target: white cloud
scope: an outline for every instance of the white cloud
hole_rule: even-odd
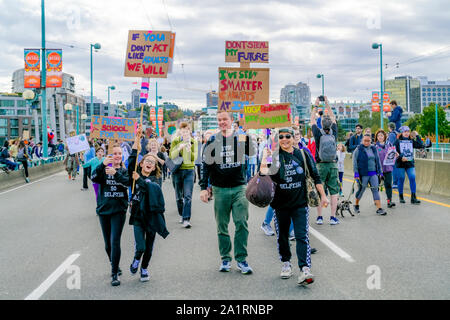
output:
[[[270,101],[279,99],[280,89],[287,83],[306,82],[310,85],[313,97],[321,93],[321,81],[315,78],[316,73],[325,73],[325,91],[331,100],[369,100],[371,90],[379,87],[379,52],[371,48],[371,43],[383,41],[384,63],[388,63],[387,77],[405,74],[414,76],[427,75],[432,79],[441,80],[450,78],[450,46],[438,56],[429,56],[417,63],[403,64],[411,58],[428,52],[432,54],[449,44],[449,1],[351,1],[265,1],[135,0],[131,1],[47,0],[46,5],[46,29],[47,47],[63,47],[64,71],[74,75],[77,88],[81,94],[90,94],[89,44],[99,42],[103,48],[94,54],[94,94],[106,100],[108,85],[115,85],[118,89],[112,93],[112,100],[129,101],[131,90],[139,86],[131,83],[139,79],[123,77],[125,51],[128,29],[170,30],[167,14],[177,35],[174,72],[166,79],[158,79],[158,94],[163,96],[163,101],[173,101],[184,107],[198,108],[204,105],[206,92],[217,87],[217,68],[224,65],[224,40],[269,40],[271,77]],[[23,67],[23,49],[27,47],[40,47],[40,1],[0,0],[0,91],[10,91],[12,71]],[[154,101],[154,81],[151,80],[151,95]],[[395,62],[400,62],[400,69],[394,68]]]

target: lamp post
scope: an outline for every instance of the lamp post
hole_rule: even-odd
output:
[[[322,74],[317,74],[316,78],[317,77],[318,78],[322,78],[322,96],[324,96],[324,75]]]
[[[108,114],[110,110],[110,90],[115,90],[115,86],[113,84],[112,86],[108,86]]]
[[[383,67],[382,60],[382,44],[380,43],[373,43],[372,46],[373,49],[380,49],[380,103],[380,113],[381,125],[381,129],[383,129],[383,120],[384,114],[383,107],[384,101],[383,94],[384,96],[383,87],[383,76],[382,65]]]
[[[93,48],[97,50],[99,50],[101,47],[102,46],[98,43],[94,44],[90,44],[90,72],[91,90],[90,109],[90,116],[92,117],[94,109],[93,106],[93,54],[92,50]]]
[[[438,105],[439,104],[435,103],[435,124],[436,140],[436,148],[440,147],[439,146],[439,142],[438,127]]]
[[[46,116],[47,118],[46,97],[46,57],[45,34],[45,1],[41,0],[41,29],[42,51],[42,67],[41,100],[42,131],[43,153],[43,157],[46,158],[48,157],[48,150],[47,127],[47,121]]]

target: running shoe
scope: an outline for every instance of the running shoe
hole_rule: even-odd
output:
[[[392,201],[388,202],[387,206],[388,208],[392,208],[396,206],[397,205],[393,202]]]
[[[190,228],[191,226],[190,222],[188,220],[184,220],[183,225],[184,228]]]
[[[135,258],[130,266],[130,271],[132,274],[136,274],[137,271],[139,266],[140,260],[137,260]]]
[[[316,224],[321,225],[323,224],[323,217],[322,216],[318,216],[316,220]]]
[[[241,272],[243,274],[251,274],[253,271],[251,267],[250,267],[246,261],[242,261],[237,263],[237,267]]]
[[[335,217],[330,217],[330,225],[336,225],[340,223],[338,219]]]
[[[140,281],[143,282],[149,281],[150,277],[148,270],[146,269],[141,268],[141,272]]]
[[[354,209],[355,213],[359,214],[360,213],[360,209],[359,205],[354,205]]]
[[[305,266],[306,267],[303,267],[298,278],[298,284],[301,285],[308,285],[314,282],[314,276],[311,272],[309,268]]]
[[[317,249],[315,248],[311,248],[310,252],[311,254],[315,254],[317,251]]]
[[[267,236],[273,236],[275,233],[269,224],[266,224],[264,221],[261,227],[261,228]]]
[[[280,276],[281,276],[282,279],[287,279],[291,277],[293,273],[292,274],[292,270],[291,263],[288,261],[284,262],[283,263]]]
[[[231,265],[230,261],[224,260],[223,260],[221,265],[219,269],[220,272],[229,272],[231,269]]]
[[[386,215],[386,211],[382,208],[380,208],[375,212],[379,215]]]
[[[111,285],[114,286],[119,286],[120,284],[120,280],[118,274],[114,274],[113,276],[112,274],[112,278]]]

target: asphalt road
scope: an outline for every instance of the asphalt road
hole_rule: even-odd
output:
[[[199,186],[194,189],[191,229],[185,229],[179,224],[172,184],[167,180],[163,186],[166,203],[166,222],[171,233],[167,239],[157,236],[150,266],[151,281],[140,283],[138,275],[130,275],[129,268],[134,252],[134,242],[132,229],[127,220],[122,238],[122,256],[120,265],[124,273],[119,287],[110,287],[110,267],[104,248],[99,222],[95,212],[95,199],[92,187],[86,192],[81,192],[81,178],[70,182],[64,172],[10,191],[0,192],[0,299],[22,299],[29,298],[50,299],[246,299],[450,299],[450,199],[426,197],[447,205],[425,202],[418,206],[407,204],[388,210],[387,216],[377,216],[369,193],[365,193],[361,206],[361,214],[354,217],[346,216],[337,227],[329,225],[325,209],[326,222],[321,226],[315,225],[316,209],[311,210],[311,246],[319,250],[312,258],[312,271],[316,277],[316,282],[308,287],[298,286],[296,282],[299,271],[296,267],[292,279],[280,280],[281,264],[278,259],[276,237],[267,237],[260,228],[266,210],[250,205],[248,261],[254,270],[253,275],[242,275],[236,268],[236,262],[232,261],[232,273],[218,273],[220,261],[212,203],[204,204],[199,199]],[[74,278],[78,271],[81,277],[80,288],[73,288]],[[293,266],[297,264],[295,253],[295,242],[292,242]],[[70,274],[66,272],[67,266],[60,266],[70,257]],[[351,184],[345,181],[344,191],[349,192]],[[229,231],[234,234],[233,222]]]

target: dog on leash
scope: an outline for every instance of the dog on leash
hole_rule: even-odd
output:
[[[343,200],[338,203],[336,211],[336,215],[338,215],[340,212],[341,217],[343,217],[344,219],[343,211],[348,211],[353,218],[354,215],[351,210],[351,206],[352,202],[349,200]]]

